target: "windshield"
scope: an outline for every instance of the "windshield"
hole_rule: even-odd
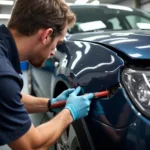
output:
[[[92,32],[94,31],[105,30],[125,30],[136,29],[145,30],[150,29],[150,14],[143,11],[138,10],[129,8],[129,7],[120,6],[118,7],[114,5],[98,6],[93,6],[87,5],[83,6],[71,6],[72,11],[76,14],[77,18],[77,21],[73,28],[69,29],[68,33]]]

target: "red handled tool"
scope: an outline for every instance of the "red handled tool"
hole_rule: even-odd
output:
[[[52,109],[56,108],[60,108],[65,106],[66,104],[66,100],[61,100],[63,101],[53,103],[52,105],[51,103],[51,108],[54,108]],[[94,97],[93,98],[107,97],[109,95],[109,91],[105,90],[107,91],[98,92],[94,93]]]

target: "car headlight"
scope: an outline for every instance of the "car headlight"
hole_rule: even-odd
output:
[[[131,98],[131,99],[136,106],[140,111],[140,112],[148,117],[150,117],[150,71],[135,70],[129,69],[125,69],[122,74],[122,80],[124,85],[127,92]]]

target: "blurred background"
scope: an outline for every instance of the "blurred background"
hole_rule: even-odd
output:
[[[119,5],[128,6],[134,8],[139,8],[146,11],[150,12],[150,0],[66,0],[67,3],[83,4],[87,3],[96,4],[101,4],[99,3],[104,4],[102,3],[109,4],[115,4]],[[6,23],[4,24],[6,24],[8,19],[9,19],[11,14],[11,10],[13,6],[15,0],[0,0],[0,24]]]

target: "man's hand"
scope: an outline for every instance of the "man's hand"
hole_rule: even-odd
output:
[[[65,108],[69,109],[71,113],[74,120],[76,120],[84,117],[87,116],[90,109],[91,100],[94,96],[94,94],[92,94],[92,93],[80,96],[76,96],[80,93],[81,89],[81,87],[79,87],[71,93],[68,98],[66,104]]]
[[[64,100],[67,100],[68,96],[75,90],[73,87],[72,89],[68,89],[64,91],[58,96],[57,97],[52,99],[51,102],[52,105],[54,103],[57,102]],[[54,109],[52,109],[52,111],[57,113],[61,111],[64,107],[60,108]]]

